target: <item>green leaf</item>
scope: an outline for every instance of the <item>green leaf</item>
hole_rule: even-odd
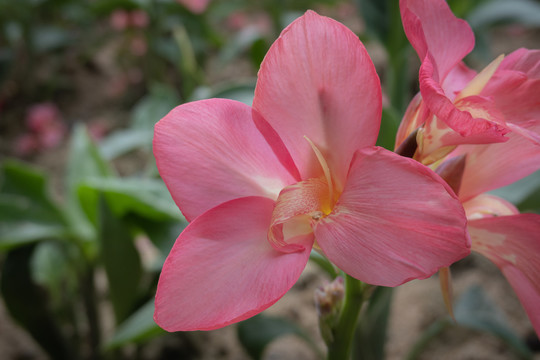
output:
[[[307,342],[316,351],[316,347],[303,330],[294,324],[283,318],[266,316],[267,315],[260,314],[243,321],[238,324],[238,338],[241,344],[252,358],[257,360],[261,359],[265,348],[274,340],[282,336],[292,334],[296,335]]]
[[[68,347],[67,343],[48,305],[46,293],[32,280],[30,264],[34,249],[34,245],[29,245],[12,250],[7,254],[1,274],[0,287],[4,303],[10,314],[21,326],[27,330],[49,355],[53,359],[73,359],[73,355]]]
[[[491,194],[501,197],[518,206],[519,210],[527,210],[540,211],[540,171],[538,171],[520,180],[505,187],[497,189],[491,192]]]
[[[113,175],[112,170],[88,135],[86,128],[82,125],[78,124],[73,131],[70,145],[66,176],[67,191],[66,198],[67,209],[66,214],[74,231],[80,239],[84,239],[89,245],[96,239],[96,229],[83,212],[84,203],[79,202],[78,191],[79,186],[85,181],[90,178],[101,177],[109,177]]]
[[[116,217],[122,217],[129,213],[139,214],[143,217],[158,220],[182,220],[183,217],[172,199],[170,194],[162,181],[154,179],[130,178],[90,178],[80,185],[79,192],[80,202],[85,205],[85,210],[89,218],[94,220],[97,219],[97,207],[99,194],[103,193],[113,213]]]
[[[384,350],[390,313],[390,309],[393,292],[393,288],[378,286],[371,296],[367,307],[361,315],[355,336],[354,348],[353,352],[356,359],[372,360],[385,359]]]
[[[511,22],[533,27],[540,26],[540,3],[530,0],[498,0],[486,2],[480,5],[471,12],[467,18],[468,23],[474,28],[478,28],[487,27],[502,22]]]
[[[532,355],[525,344],[520,338],[508,325],[503,313],[491,299],[490,300],[480,286],[472,286],[462,295],[455,305],[454,310],[454,314],[458,325],[467,327],[476,330],[489,333],[498,337],[505,342],[523,359],[531,359]]]
[[[136,305],[139,293],[139,288],[142,271],[139,255],[135,247],[133,239],[129,230],[124,223],[111,212],[104,199],[100,199],[100,234],[101,258],[104,265],[108,280],[110,296],[114,311],[117,323],[124,321],[132,312]]]
[[[64,217],[60,210],[48,195],[46,178],[43,174],[22,163],[7,160],[0,169],[0,250],[7,249],[27,243],[49,238],[66,237],[68,230]]]
[[[154,84],[150,89],[150,93],[139,101],[134,108],[131,117],[131,125],[134,130],[142,131],[146,131],[153,135],[154,125],[163,117],[175,107],[181,103],[177,91],[165,84]]]
[[[154,307],[154,300],[152,299],[136,311],[118,326],[112,338],[106,343],[105,347],[110,350],[120,347],[129,343],[142,343],[154,337],[166,333],[153,321]]]
[[[389,107],[384,107],[382,113],[382,117],[380,129],[376,145],[383,147],[391,151],[394,151],[395,140],[400,120],[397,113],[393,108]]]
[[[101,153],[105,159],[110,160],[134,150],[141,148],[150,148],[152,143],[153,136],[153,132],[146,129],[127,129],[118,131],[117,131],[108,136],[100,142],[99,147]]]

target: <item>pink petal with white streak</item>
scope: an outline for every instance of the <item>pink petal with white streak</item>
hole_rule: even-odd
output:
[[[382,104],[379,78],[368,54],[357,36],[343,25],[329,18],[320,16],[311,10],[286,28],[270,49],[261,65],[253,106],[270,124],[277,132],[290,152],[303,179],[316,178],[323,174],[310,144],[303,137],[308,137],[322,153],[328,163],[338,188],[342,188],[353,154],[357,149],[375,144],[380,125]]]
[[[287,162],[279,158],[256,127],[252,117],[252,109],[248,106],[236,101],[221,99],[210,99],[184,104],[174,109],[155,125],[154,146],[154,153],[159,171],[173,198],[188,220],[193,219],[204,212],[219,204],[236,198],[248,196],[265,196],[275,200],[283,187],[297,181],[291,173],[297,169],[289,171],[282,165]]]
[[[304,249],[291,253],[285,254],[274,249],[267,241],[267,232],[270,224],[274,203],[271,199],[259,197],[248,197],[227,202],[203,214],[192,222],[178,238],[163,267],[156,294],[154,319],[158,325],[168,331],[213,330],[249,318],[269,307],[278,300],[294,285],[308,261],[313,241],[313,234],[298,236],[294,241]]]
[[[536,331],[540,336],[540,222],[540,215],[534,214],[522,214],[518,215],[495,217],[470,221],[469,230],[472,241],[472,249],[486,256],[500,268],[516,292]]]

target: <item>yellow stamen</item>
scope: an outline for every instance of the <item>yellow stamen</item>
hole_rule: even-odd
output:
[[[329,167],[324,157],[320,151],[312,141],[308,137],[304,135],[304,137],[308,142],[312,148],[320,164],[325,176],[328,186],[329,191],[328,194],[329,203],[325,205],[327,205],[323,210],[325,214],[329,214],[331,212],[333,205],[333,201],[334,197],[333,192],[333,184],[331,175]]]

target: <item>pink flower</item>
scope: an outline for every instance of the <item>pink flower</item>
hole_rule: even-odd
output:
[[[148,26],[149,20],[148,16],[146,12],[142,10],[133,10],[129,15],[129,22],[133,27],[138,28],[145,28]]]
[[[115,10],[110,16],[109,23],[110,21],[110,26],[114,29],[119,31],[124,30],[129,26],[130,18],[129,13],[125,10],[121,9],[119,10]]]
[[[250,317],[269,307],[285,294],[298,279],[307,262],[312,249],[319,251],[346,273],[367,283],[393,287],[415,278],[424,278],[470,253],[463,209],[443,180],[418,162],[374,146],[380,126],[381,106],[380,83],[371,60],[357,36],[340,23],[309,11],[286,28],[270,49],[261,66],[252,107],[231,100],[213,99],[183,104],[172,111],[155,126],[154,151],[159,171],[173,198],[190,223],[177,240],[164,265],[157,290],[155,321],[168,331],[215,329]]]
[[[187,9],[196,14],[200,14],[204,12],[208,6],[210,0],[177,0],[177,2],[181,4],[187,8]]]
[[[509,133],[517,133],[529,138],[534,142],[540,143],[537,126],[540,113],[538,109],[538,98],[534,90],[540,88],[539,73],[540,51],[518,50],[506,57],[500,56],[481,72],[477,74],[461,61],[474,47],[474,36],[468,24],[463,20],[455,18],[445,1],[414,0],[401,0],[401,10],[405,31],[422,62],[419,75],[420,81],[421,99],[412,103],[398,135],[398,143],[403,140],[406,134],[423,124],[417,136],[419,149],[416,158],[426,164],[432,163],[447,154],[460,144],[483,144],[509,141]]]
[[[483,193],[515,182],[540,168],[540,103],[538,96],[540,92],[540,51],[519,49],[505,58],[500,57],[477,75],[460,61],[474,46],[474,35],[466,22],[456,18],[444,0],[400,0],[401,14],[406,33],[421,59],[420,80],[421,93],[411,102],[398,133],[396,144],[400,144],[418,127],[416,138],[418,145],[414,158],[440,171],[454,161],[461,161],[463,166],[453,174],[454,188],[466,210],[472,242],[472,249],[486,256],[500,268],[512,285],[525,308],[536,330],[540,335],[540,241],[540,216],[535,214],[520,214],[513,205],[501,199]]]

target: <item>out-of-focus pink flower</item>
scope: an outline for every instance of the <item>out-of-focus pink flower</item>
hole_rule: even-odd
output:
[[[30,130],[34,132],[40,132],[57,123],[60,122],[60,113],[56,105],[52,103],[47,102],[34,105],[29,108],[26,115],[26,127]]]
[[[226,23],[227,27],[233,30],[240,30],[245,27],[249,24],[249,20],[248,16],[245,12],[241,11],[235,11],[230,14],[226,19]]]
[[[25,124],[29,132],[21,138],[20,149],[16,152],[28,154],[42,149],[52,148],[58,146],[64,138],[67,130],[61,118],[60,112],[55,104],[46,102],[31,106],[27,112]]]
[[[130,19],[129,23],[132,27],[139,28],[145,28],[148,26],[149,20],[148,15],[145,11],[141,10],[135,10],[129,13],[129,19]]]
[[[137,36],[135,36],[131,38],[130,45],[131,52],[136,56],[142,56],[146,54],[147,50],[147,42],[145,37],[141,35]]]
[[[129,25],[130,21],[130,16],[129,14],[126,10],[120,9],[119,10],[115,10],[110,16],[109,22],[111,27],[116,30],[121,31],[126,29]]]
[[[32,154],[36,152],[39,148],[38,140],[34,134],[30,133],[26,133],[18,137],[15,141],[14,150],[16,155],[21,156],[27,156]]]
[[[196,14],[200,14],[204,12],[208,6],[210,0],[177,0],[177,2],[181,4],[187,8],[187,9]]]
[[[461,163],[450,176],[456,193],[462,202],[467,213],[472,241],[472,249],[486,256],[500,268],[514,288],[538,334],[540,333],[540,216],[535,214],[521,214],[511,203],[484,193],[517,181],[540,168],[540,50],[519,49],[505,58],[499,57],[478,75],[460,61],[474,46],[474,36],[467,23],[455,17],[444,0],[400,0],[403,24],[407,35],[422,61],[420,72],[420,93],[411,102],[399,130],[396,141],[397,147],[418,129],[416,139],[418,146],[414,158],[440,171],[454,163]]]
[[[183,104],[172,111],[155,126],[154,151],[158,169],[174,200],[190,223],[177,240],[164,265],[157,289],[155,321],[168,331],[215,329],[251,317],[273,304],[291,288],[306,265],[312,248],[318,250],[343,271],[367,283],[392,287],[417,278],[424,278],[470,253],[464,210],[443,180],[420,163],[375,146],[382,108],[380,82],[368,54],[356,35],[340,23],[309,11],[286,28],[270,49],[261,66],[252,107],[231,100],[213,99]]]

